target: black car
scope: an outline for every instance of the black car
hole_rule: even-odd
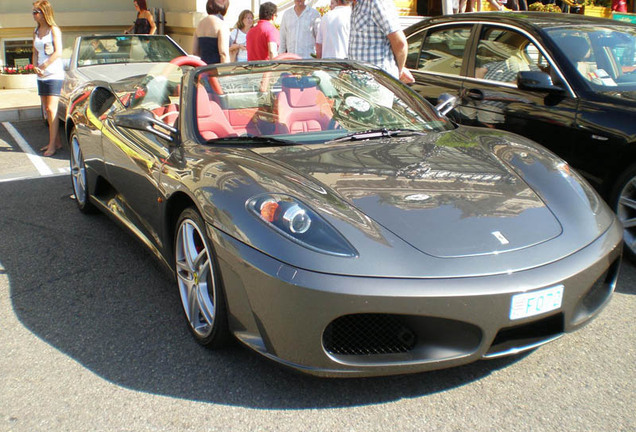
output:
[[[424,20],[405,30],[409,46],[407,66],[413,73],[416,81],[413,88],[435,105],[440,94],[447,93],[457,96],[457,107],[448,115],[457,123],[508,130],[535,140],[565,159],[585,176],[599,191],[617,213],[625,228],[626,252],[633,258],[636,252],[636,25],[622,22],[576,15],[530,12],[456,14]]]

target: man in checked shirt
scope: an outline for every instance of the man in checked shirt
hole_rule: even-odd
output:
[[[396,8],[392,0],[354,0],[351,18],[351,25],[349,47],[349,59],[367,62],[377,66],[406,83],[414,82],[413,76],[405,66],[408,50],[408,44],[400,25]]]

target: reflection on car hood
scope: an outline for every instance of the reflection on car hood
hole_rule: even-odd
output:
[[[96,80],[110,82],[115,82],[132,76],[147,75],[151,70],[157,66],[157,63],[127,63],[123,64],[118,64],[94,65],[89,66],[85,66],[78,69],[81,74],[85,76],[87,81]]]
[[[562,231],[561,225],[539,196],[508,166],[493,155],[488,146],[480,145],[479,140],[467,138],[465,142],[457,141],[458,133],[396,139],[383,139],[343,145],[326,144],[321,146],[291,147],[257,150],[263,155],[289,166],[329,188],[378,223],[424,253],[438,257],[452,257],[496,254],[525,248],[542,243],[559,236]],[[443,145],[444,135],[453,140],[452,145]]]

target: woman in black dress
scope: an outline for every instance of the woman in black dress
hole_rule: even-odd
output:
[[[203,61],[209,64],[218,63],[225,63],[230,61],[229,50],[229,28],[223,19],[229,6],[229,0],[207,0],[206,9],[208,16],[201,20],[195,31],[193,39],[193,54],[200,57]]]
[[[147,6],[146,0],[134,0],[133,2],[134,6],[137,11],[137,17],[135,21],[132,26],[128,28],[125,32],[127,34],[131,33],[134,34],[155,34],[156,30],[156,25],[153,16],[148,9]]]

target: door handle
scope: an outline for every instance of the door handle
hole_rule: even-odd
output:
[[[469,98],[474,100],[481,101],[484,99],[484,95],[482,91],[478,89],[470,89],[466,91],[465,95]]]

